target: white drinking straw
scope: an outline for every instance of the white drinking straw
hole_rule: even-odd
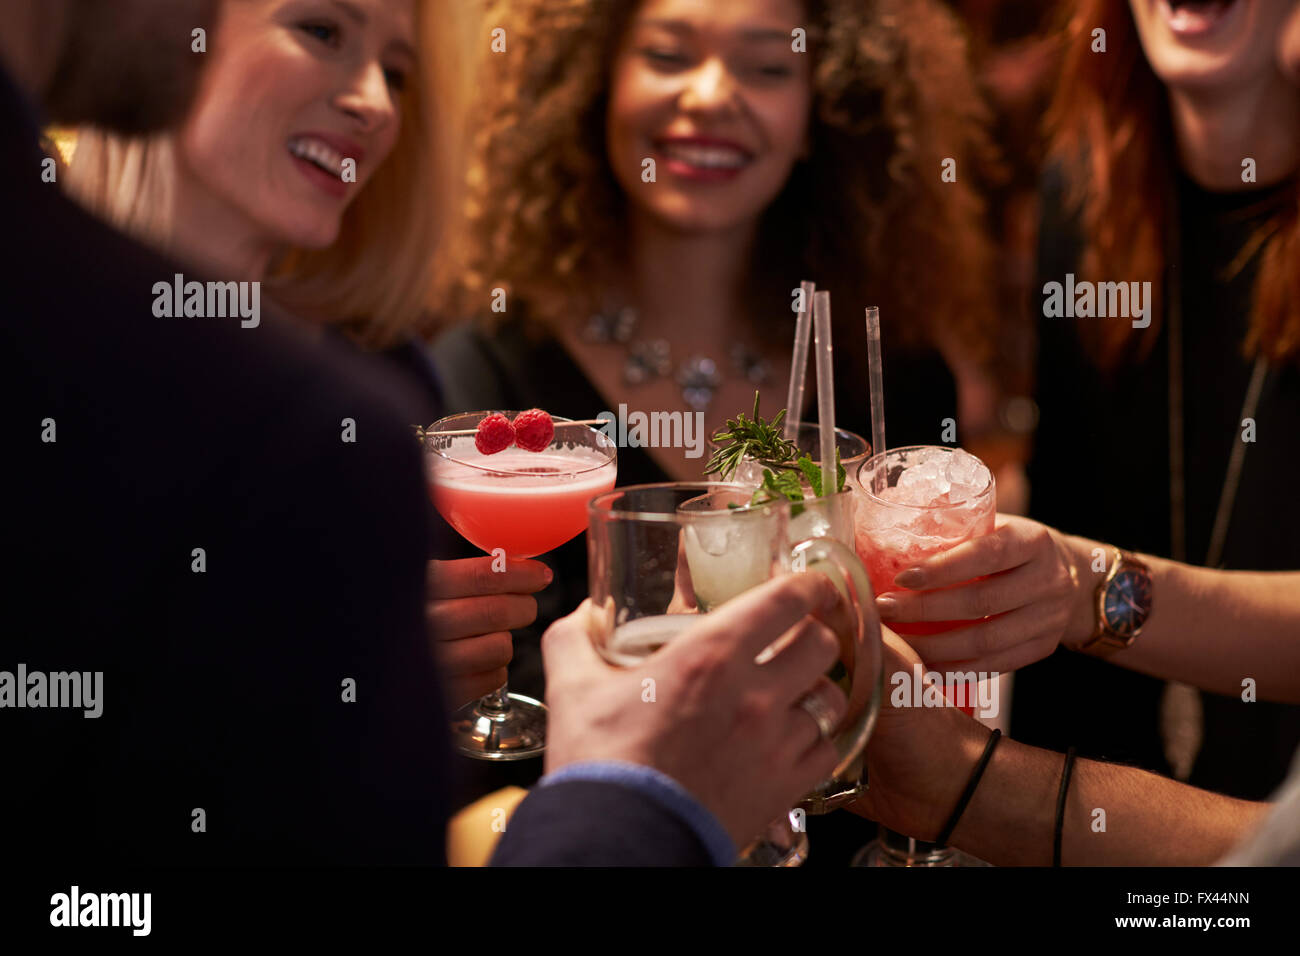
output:
[[[833,494],[837,487],[834,392],[832,359],[831,316],[830,297],[828,292],[820,291],[814,294],[814,320],[816,356],[820,449],[823,495]]]
[[[883,376],[881,352],[881,333],[878,307],[869,307],[865,309],[868,346],[869,370],[869,389],[871,408],[872,432],[872,455],[877,458],[877,464],[872,479],[873,485],[872,492],[879,492],[881,487],[880,476],[884,460],[877,456],[883,456],[886,451],[884,414],[883,409]]]
[[[803,281],[800,286],[802,307],[798,312],[786,409],[787,413],[784,425],[784,437],[788,440],[797,440],[804,395],[813,301],[816,285],[809,281]]]

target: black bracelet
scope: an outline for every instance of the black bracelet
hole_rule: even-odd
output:
[[[989,737],[982,755],[972,774],[958,803],[948,821],[935,842],[940,845],[946,845],[973,795],[982,776],[992,756],[994,750],[1002,734],[1001,729],[994,729]]]
[[[1058,793],[1054,830],[1053,857],[1053,867],[1061,867],[1062,838],[1064,810],[1076,752],[1075,747],[1070,747],[1066,754],[1062,777]]]

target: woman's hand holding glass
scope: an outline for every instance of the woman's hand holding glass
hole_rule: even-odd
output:
[[[552,571],[539,560],[504,560],[504,570],[492,570],[498,559],[487,557],[428,562],[426,620],[440,672],[445,678],[451,706],[460,706],[489,693],[507,682],[507,666],[513,654],[511,630],[530,626],[537,617],[537,601],[532,595],[546,587],[552,580]]]
[[[974,620],[978,623],[938,634],[913,637],[912,644],[928,666],[961,663],[963,670],[1010,671],[1049,656],[1059,644],[1076,645],[1090,636],[1094,623],[1092,599],[1097,578],[1089,571],[1097,543],[1072,537],[1028,518],[999,514],[994,532],[963,543],[900,573],[893,582],[878,582],[877,608],[884,623]]]

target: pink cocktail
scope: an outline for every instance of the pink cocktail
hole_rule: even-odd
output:
[[[995,527],[996,501],[994,477],[979,459],[961,450],[937,446],[912,446],[893,450],[862,463],[858,473],[859,494],[855,522],[855,546],[877,593],[904,590],[893,582],[900,572],[975,537],[991,533]],[[889,622],[889,627],[901,635],[932,635],[977,622],[973,621]]]
[[[861,464],[858,474],[858,499],[855,524],[856,551],[866,566],[877,594],[901,589],[893,581],[900,572],[975,537],[993,532],[996,509],[994,478],[981,460],[961,450],[938,446],[912,446],[888,451]],[[951,622],[890,625],[900,634],[938,633],[970,622]]]
[[[492,413],[485,411],[446,417],[425,430],[423,437],[431,496],[438,511],[467,541],[488,553],[519,559],[545,554],[583,532],[587,526],[587,501],[613,488],[616,478],[617,446],[604,432],[556,417],[553,439],[537,452],[513,445],[486,455],[475,445],[475,429]],[[461,709],[452,720],[453,739],[459,752],[482,760],[515,760],[538,755],[544,751],[546,708],[539,700],[511,693],[506,686]],[[508,419],[516,420],[516,412],[503,412]]]
[[[441,462],[431,474],[431,489],[437,510],[463,537],[486,552],[502,549],[510,558],[529,558],[549,552],[587,528],[586,502],[614,487],[616,464],[598,449],[579,448],[536,453],[514,448],[490,456],[479,454],[470,442],[468,449],[455,449],[453,458]]]

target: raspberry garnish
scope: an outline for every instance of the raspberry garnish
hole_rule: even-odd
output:
[[[500,453],[516,441],[515,428],[503,414],[495,413],[483,418],[477,428],[475,436],[475,445],[480,454],[489,455]]]
[[[516,444],[521,448],[534,452],[544,451],[550,444],[554,436],[554,424],[548,413],[540,409],[535,408],[520,413],[514,420],[513,425]]]

